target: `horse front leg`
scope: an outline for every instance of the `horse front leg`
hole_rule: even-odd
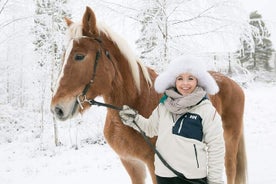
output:
[[[154,154],[149,154],[149,155],[145,161],[147,165],[148,170],[150,174],[152,181],[153,184],[157,184],[155,172],[154,159]]]
[[[120,159],[122,163],[129,175],[131,180],[132,184],[145,184],[146,173],[146,169],[145,165],[142,161],[138,160],[131,159],[126,159],[120,158]]]

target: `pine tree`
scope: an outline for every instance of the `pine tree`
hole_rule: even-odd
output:
[[[253,11],[255,12],[250,13],[250,21],[249,23],[252,27],[252,35],[254,42],[254,48],[252,48],[252,46],[245,42],[243,44],[244,50],[239,58],[242,64],[247,68],[251,70],[263,70],[269,71],[272,69],[269,64],[273,51],[274,51],[272,43],[270,39],[269,39],[271,35],[270,34],[266,26],[264,21],[262,20],[262,16],[257,11]]]

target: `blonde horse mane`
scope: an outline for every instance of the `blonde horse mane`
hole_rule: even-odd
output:
[[[139,92],[141,91],[140,84],[140,75],[139,68],[138,64],[139,64],[142,70],[142,72],[149,86],[152,86],[152,82],[150,76],[150,75],[147,69],[139,59],[130,48],[129,44],[119,35],[107,27],[105,24],[101,23],[97,23],[97,28],[99,32],[104,34],[112,41],[116,44],[124,57],[125,57],[129,64],[131,69],[131,72],[133,76],[135,83],[136,86]],[[67,37],[68,42],[73,39],[77,39],[85,37],[82,32],[82,24],[80,23],[72,23],[69,28],[68,30]]]

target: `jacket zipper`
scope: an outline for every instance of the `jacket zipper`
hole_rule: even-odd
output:
[[[195,154],[197,164],[197,168],[199,168],[199,164],[197,151],[195,143],[194,145],[193,143]]]
[[[181,131],[184,119],[184,117],[181,122],[178,130],[178,134],[180,134],[180,130]]]

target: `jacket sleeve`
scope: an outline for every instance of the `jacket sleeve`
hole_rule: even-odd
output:
[[[206,116],[204,124],[204,142],[205,142],[207,146],[208,158],[208,175],[207,173],[208,184],[223,184],[223,180],[222,178],[224,169],[224,165],[225,147],[223,133],[222,123],[220,115],[216,112],[215,108],[212,108]]]
[[[157,106],[152,113],[149,118],[146,118],[141,115],[138,114],[135,119],[135,121],[139,127],[143,130],[148,137],[152,137],[157,136],[158,132],[159,117],[159,106]],[[139,131],[139,130],[136,125],[132,124],[134,125],[132,126],[135,130]]]

